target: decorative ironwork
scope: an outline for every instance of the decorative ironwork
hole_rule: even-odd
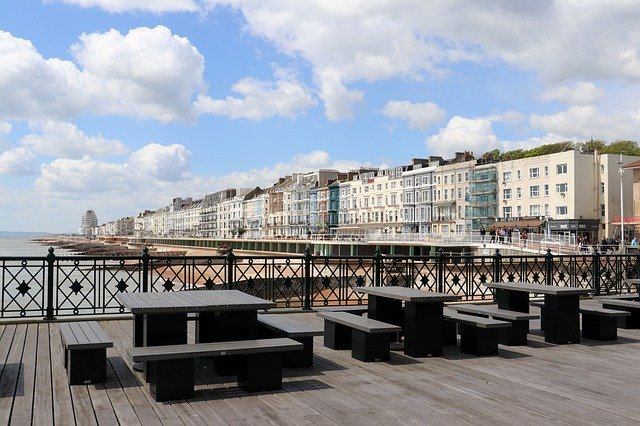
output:
[[[503,255],[463,256],[440,253],[428,256],[400,256],[376,254],[369,256],[320,256],[307,253],[303,256],[260,256],[242,257],[233,255],[165,258],[152,257],[147,251],[141,256],[111,258],[82,256],[54,256],[52,250],[47,257],[32,259],[0,258],[1,298],[0,317],[41,316],[52,320],[54,316],[117,313],[125,312],[117,298],[118,293],[147,291],[176,291],[201,288],[209,290],[234,289],[276,302],[278,306],[305,309],[320,305],[342,305],[366,303],[366,296],[356,291],[358,287],[379,285],[400,286],[457,294],[465,301],[492,298],[492,292],[484,285],[491,281],[530,282],[552,285],[591,288],[601,293],[637,292],[637,285],[626,280],[639,278],[639,256],[618,254],[540,255],[523,256]]]

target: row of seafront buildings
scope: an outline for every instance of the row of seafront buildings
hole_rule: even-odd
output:
[[[470,152],[458,153],[452,160],[434,156],[425,159],[414,159],[410,164],[387,169],[363,169],[347,172],[323,170],[286,176],[267,189],[228,189],[205,195],[202,199],[174,198],[171,204],[154,211],[147,210],[136,217],[124,218],[96,228],[98,234],[123,234],[117,228],[139,237],[279,238],[306,238],[325,235],[362,236],[380,234],[431,233],[440,234],[461,233],[499,227],[557,234],[576,233],[589,236],[592,241],[614,235],[618,228],[615,220],[621,216],[621,196],[625,193],[632,195],[632,176],[621,172],[620,166],[640,159],[636,157],[570,151],[509,161],[489,162],[474,158]],[[629,200],[624,206],[625,215],[630,215],[633,203]]]

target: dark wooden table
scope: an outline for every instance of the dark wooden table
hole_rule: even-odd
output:
[[[593,289],[554,286],[523,282],[508,282],[504,283],[488,283],[484,285],[495,290],[495,295],[499,308],[529,313],[529,293],[544,294],[544,305],[543,309],[545,341],[551,343],[559,344],[576,343],[580,342],[579,296],[591,294]]]
[[[404,287],[357,287],[355,291],[368,294],[368,317],[380,321],[400,326],[402,327],[404,336],[404,353],[410,357],[442,356],[443,338],[443,303],[458,300],[459,296],[425,291]],[[405,302],[405,309],[403,314],[401,302]]]
[[[130,310],[134,316],[134,347],[145,346],[154,346],[187,343],[187,313],[200,313],[196,328],[196,342],[209,342],[256,339],[258,330],[257,311],[276,307],[275,303],[234,290],[203,290],[154,293],[121,293],[116,296],[121,304]],[[215,365],[217,373],[223,375],[232,374],[235,369],[233,360],[227,361],[221,358]]]

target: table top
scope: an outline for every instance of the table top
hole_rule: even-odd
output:
[[[277,303],[266,300],[235,290],[203,290],[201,291],[190,291],[138,293],[121,293],[117,295],[118,300],[134,314],[163,313],[177,313],[232,310],[254,310],[275,308]]]
[[[461,297],[455,295],[433,292],[426,291],[405,287],[358,287],[354,289],[357,292],[370,294],[370,295],[394,299],[409,302],[448,302],[457,300]]]
[[[491,288],[532,293],[558,295],[586,295],[594,292],[593,289],[578,288],[539,284],[526,282],[503,282],[499,283],[486,283],[485,286]]]

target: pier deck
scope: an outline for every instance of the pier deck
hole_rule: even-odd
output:
[[[108,350],[107,383],[69,387],[63,364],[63,354],[58,323],[0,324],[0,424],[124,424],[128,425],[165,423],[180,424],[369,424],[373,423],[468,424],[545,424],[550,423],[637,424],[640,414],[637,391],[640,387],[640,330],[619,330],[618,342],[597,342],[584,339],[581,344],[555,345],[545,343],[537,321],[532,321],[528,346],[511,347],[501,346],[499,356],[475,357],[461,354],[458,347],[445,347],[444,357],[413,359],[392,351],[390,362],[364,363],[351,359],[351,351],[334,351],[323,347],[321,337],[316,337],[313,368],[284,369],[284,387],[283,391],[249,394],[237,388],[235,378],[215,377],[208,361],[196,361],[196,395],[195,399],[158,403],[152,399],[140,373],[134,373],[125,351],[131,341],[131,320],[100,321],[101,326],[114,341],[114,347]],[[295,313],[306,322],[322,321],[313,314]],[[189,337],[193,340],[192,323]]]

